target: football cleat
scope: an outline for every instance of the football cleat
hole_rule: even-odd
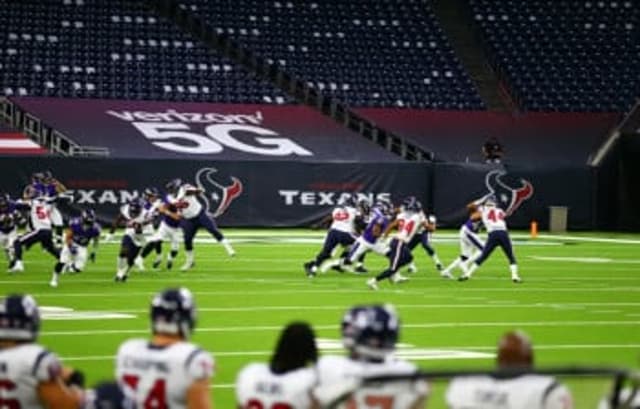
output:
[[[135,258],[134,263],[136,267],[139,271],[144,271],[145,269],[144,262],[143,258],[139,256]]]
[[[195,262],[186,262],[181,266],[180,270],[183,271],[187,271],[191,269],[195,266]]]
[[[162,262],[162,259],[155,259],[152,265],[153,270],[154,269],[158,269],[160,266]]]
[[[512,277],[512,282],[515,283],[522,283],[522,281],[520,277],[515,275],[513,276]]]
[[[469,280],[470,277],[465,275],[461,275],[463,276],[458,277],[458,281],[461,282]]]
[[[24,270],[24,266],[22,261],[20,260],[15,260],[12,264],[9,270],[9,272],[13,273],[18,272],[23,272]]]
[[[310,262],[304,263],[303,266],[307,276],[310,277],[314,277],[316,274],[313,270],[314,263],[312,261]]]
[[[357,267],[353,270],[357,273],[360,273],[364,274],[368,273],[368,270],[363,266],[361,265]]]
[[[441,263],[437,263],[436,265],[436,269],[439,271],[442,271],[444,268],[442,264]]]
[[[409,278],[397,272],[390,277],[390,281],[395,284],[398,283],[409,281]]]
[[[418,267],[412,264],[408,267],[407,272],[408,273],[412,274],[418,272]]]
[[[56,279],[52,279],[49,284],[52,288],[56,288],[58,285],[58,281]]]
[[[453,275],[450,274],[452,273],[447,272],[443,272],[439,275],[443,278],[452,280],[453,279],[454,279]]]
[[[377,284],[377,281],[375,277],[372,278],[366,281],[366,285],[371,289],[374,290],[378,290],[379,288]]]
[[[346,271],[339,265],[335,265],[330,268],[335,271],[340,273],[344,273]]]
[[[171,270],[173,266],[173,259],[168,259],[167,262],[166,266],[167,270]]]
[[[115,282],[119,282],[123,283],[127,281],[128,275],[120,276],[116,275],[114,279]]]

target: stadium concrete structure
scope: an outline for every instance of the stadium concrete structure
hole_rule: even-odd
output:
[[[512,227],[527,227],[532,219],[547,227],[550,205],[569,208],[568,227],[574,229],[639,229],[637,210],[640,200],[634,184],[640,150],[637,100],[640,95],[640,9],[636,1],[530,1],[523,4],[503,0],[291,1],[131,1],[63,0],[49,2],[27,1],[5,3],[0,9],[2,99],[0,141],[3,166],[0,189],[18,195],[33,170],[50,169],[69,189],[68,213],[85,204],[95,205],[102,220],[112,219],[115,206],[150,185],[160,185],[176,175],[207,188],[209,211],[221,210],[220,224],[239,226],[303,226],[316,219],[345,192],[358,192],[371,197],[416,194],[445,226],[455,226],[464,218],[464,204],[493,191],[513,211]],[[482,164],[481,145],[490,135],[499,138],[506,152],[502,165]]]

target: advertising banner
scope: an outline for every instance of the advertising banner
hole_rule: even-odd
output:
[[[401,159],[321,114],[310,107],[294,106],[188,103],[104,100],[87,100],[17,97],[10,100],[21,108],[81,146],[103,147],[108,149],[110,158],[137,158],[233,161],[241,160],[268,161],[282,160],[287,161],[320,162],[361,161],[367,162],[401,161]]]
[[[144,188],[153,186],[163,191],[166,183],[175,178],[200,187],[206,192],[200,198],[210,214],[215,215],[220,224],[227,226],[268,226],[275,227],[308,226],[325,216],[344,196],[357,192],[358,196],[373,201],[381,196],[396,201],[413,194],[427,205],[431,167],[412,163],[384,164],[351,163],[347,164],[322,164],[295,162],[228,162],[165,160],[125,160],[44,158],[38,161],[15,158],[3,159],[3,169],[7,170],[0,175],[0,190],[15,196],[19,196],[32,173],[49,169],[68,189],[60,206],[64,213],[75,216],[82,208],[93,207],[103,222],[111,222],[117,214],[121,205],[141,194]]]

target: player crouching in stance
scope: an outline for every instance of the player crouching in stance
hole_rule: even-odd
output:
[[[90,209],[85,209],[79,218],[72,219],[65,233],[64,244],[60,254],[59,261],[56,263],[50,284],[51,287],[57,287],[60,274],[68,271],[72,273],[78,273],[83,270],[88,259],[95,263],[96,251],[101,230],[96,220],[96,216],[94,210]],[[89,242],[93,242],[91,252],[88,251]]]
[[[528,409],[573,409],[573,401],[570,391],[553,377],[527,373],[533,371],[533,349],[530,341],[524,333],[517,331],[506,332],[499,342],[497,356],[498,369],[505,371],[505,375],[500,377],[488,376],[469,376],[454,378],[449,385],[445,395],[446,404],[449,409],[479,408],[502,408],[506,407]]]
[[[211,355],[192,343],[188,342],[196,324],[196,305],[191,292],[184,287],[165,290],[155,295],[151,303],[151,327],[153,334],[151,340],[143,339],[130,339],[121,344],[116,357],[116,378],[126,397],[135,403],[140,408],[208,409],[212,407],[210,396],[209,384],[214,371],[214,362]]]
[[[480,209],[482,221],[488,233],[487,241],[479,257],[473,261],[467,271],[457,279],[460,281],[465,281],[469,279],[474,272],[491,254],[496,247],[500,247],[508,258],[512,281],[515,283],[522,283],[518,273],[518,269],[505,219],[506,215],[505,211],[498,207],[496,198],[490,195],[484,202]]]
[[[423,408],[429,388],[428,384],[422,379],[410,379],[399,381],[378,383],[370,385],[361,384],[362,378],[389,375],[411,375],[417,371],[415,364],[393,357],[400,330],[400,321],[392,305],[363,305],[353,307],[347,311],[342,320],[341,328],[343,344],[349,356],[322,356],[317,363],[318,385],[314,390],[314,397],[326,407],[332,407],[331,397],[342,396],[351,392],[345,407],[354,408],[382,407],[396,409],[414,409]],[[342,393],[336,392],[342,389]]]
[[[193,243],[195,235],[201,227],[208,231],[225,249],[228,255],[232,257],[235,255],[235,251],[229,242],[224,236],[218,227],[212,216],[208,214],[206,209],[198,198],[205,190],[189,184],[183,184],[180,179],[175,179],[166,184],[168,202],[174,204],[181,211],[182,219],[181,224],[184,236],[184,241],[186,256],[186,261],[181,268],[182,272],[193,268],[195,264],[194,257]]]
[[[120,214],[114,223],[114,226],[124,220],[126,226],[122,240],[117,263],[117,270],[115,278],[115,282],[125,282],[128,277],[129,271],[134,264],[135,259],[145,243],[144,225],[152,223],[152,219],[144,209],[143,203],[138,199],[134,199],[122,207]]]
[[[84,403],[84,393],[77,386],[82,387],[84,376],[81,372],[62,367],[57,357],[35,342],[39,333],[40,321],[38,306],[30,295],[10,295],[0,301],[0,408],[17,409],[21,408],[36,409],[54,408],[59,409],[74,409],[82,407]]]
[[[411,200],[405,201],[401,210],[394,221],[389,224],[383,235],[385,238],[393,230],[397,228],[396,236],[391,240],[390,249],[386,256],[389,260],[389,264],[388,268],[377,276],[370,279],[365,283],[372,289],[375,290],[379,289],[377,283],[385,279],[389,279],[395,283],[401,282],[409,280],[398,272],[400,268],[410,263],[414,259],[408,245],[421,227],[428,227],[422,211],[422,204],[412,196]]]
[[[475,203],[470,203],[467,207],[469,217],[459,230],[460,256],[443,270],[442,275],[448,278],[452,278],[451,272],[456,268],[460,268],[463,274],[467,272],[468,268],[466,264],[480,255],[484,247],[484,241],[478,236],[482,223],[482,215]]]
[[[308,409],[317,407],[310,394],[311,390],[317,383],[316,371],[314,366],[318,357],[318,353],[313,330],[307,323],[295,322],[286,326],[282,332],[273,355],[269,364],[261,363],[253,363],[246,366],[239,372],[236,382],[237,409],[272,408]]]

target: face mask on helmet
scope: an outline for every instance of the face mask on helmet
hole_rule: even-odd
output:
[[[151,305],[151,321],[153,333],[162,334],[178,335],[186,339],[189,338],[195,326],[196,318],[196,309],[193,297],[190,291],[185,288],[179,288],[175,289],[168,289],[157,294],[153,299]]]
[[[399,331],[399,320],[392,306],[388,305],[373,305],[369,306],[356,306],[349,310],[345,315],[342,322],[342,334],[344,346],[358,357],[368,360],[378,361],[383,360],[395,350],[395,345],[398,339]]]
[[[177,193],[178,190],[182,184],[182,183],[181,179],[173,179],[165,185],[165,187],[168,193],[173,194]]]
[[[38,307],[36,301],[29,295],[11,295],[0,301],[0,340],[29,341],[34,341],[37,337],[40,326],[40,319]]]

